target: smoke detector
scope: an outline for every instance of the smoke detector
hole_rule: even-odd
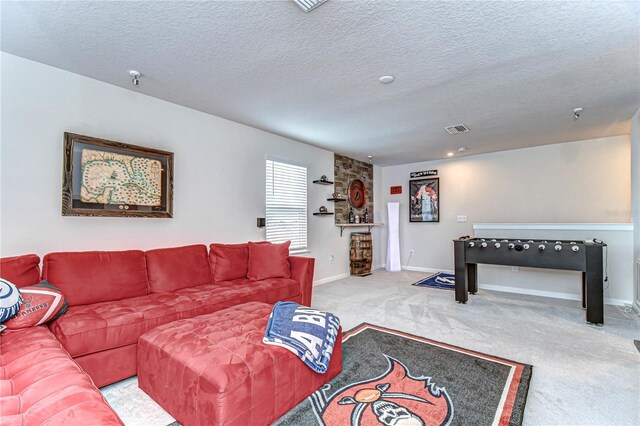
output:
[[[449,134],[454,135],[456,134],[469,132],[471,130],[464,124],[460,124],[456,125],[448,126],[444,128]]]
[[[309,12],[314,9],[326,2],[328,0],[292,0],[296,5],[300,7],[303,11],[308,13]]]
[[[573,117],[574,121],[577,121],[580,117],[581,113],[583,112],[583,108],[581,107],[576,107],[578,108],[574,108],[573,113]]]

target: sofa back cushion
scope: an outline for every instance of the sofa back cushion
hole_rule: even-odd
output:
[[[248,243],[234,244],[219,244],[215,243],[210,245],[209,259],[210,263],[212,277],[214,282],[229,281],[242,278],[247,278],[249,259],[249,252]],[[265,241],[251,242],[257,245],[269,245],[272,243]]]
[[[173,291],[185,288],[198,286],[212,283],[207,249],[206,245],[192,245],[181,247],[157,249],[145,252],[148,279],[150,292],[155,293]]]
[[[60,289],[67,299],[69,306],[81,305],[125,299],[148,294],[148,286],[144,252],[137,250],[128,251],[112,251],[70,252],[50,253],[44,256],[43,263],[43,278]]]
[[[0,277],[14,284],[18,287],[23,287],[40,283],[40,257],[34,254],[29,254],[20,256],[1,258],[0,261]]]
[[[251,280],[262,280],[270,278],[291,278],[291,273],[289,259],[289,253],[290,241],[280,244],[270,244],[266,245],[262,244],[248,243],[249,252],[248,261],[248,270],[247,277]]]
[[[214,282],[228,281],[247,277],[248,263],[248,243],[241,244],[211,244],[209,256],[212,275]]]

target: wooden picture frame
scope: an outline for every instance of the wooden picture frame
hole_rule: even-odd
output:
[[[173,172],[174,154],[170,152],[65,132],[64,139],[62,205],[62,216],[140,217],[155,218],[171,218],[173,213]]]
[[[435,223],[439,222],[440,216],[440,201],[439,178],[427,178],[423,179],[409,180],[409,196],[410,200],[409,208],[410,222],[429,223]]]

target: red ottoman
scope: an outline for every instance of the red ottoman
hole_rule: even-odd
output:
[[[268,425],[280,417],[338,374],[342,368],[342,346],[341,331],[335,345],[329,369],[325,374],[315,373],[293,354],[284,348],[263,344],[262,339],[273,305],[257,302],[251,302],[210,314],[177,321],[158,327],[142,335],[138,344],[138,378],[140,387],[183,425]]]

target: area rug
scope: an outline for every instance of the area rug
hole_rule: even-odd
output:
[[[455,290],[455,278],[454,274],[447,273],[443,272],[438,272],[411,285],[423,287],[431,287],[444,289]]]
[[[531,366],[370,324],[362,324],[343,335],[343,371],[334,379],[275,422],[276,426],[314,425],[341,426],[345,425],[358,426],[386,425],[394,426],[453,425],[521,425],[532,370]]]

